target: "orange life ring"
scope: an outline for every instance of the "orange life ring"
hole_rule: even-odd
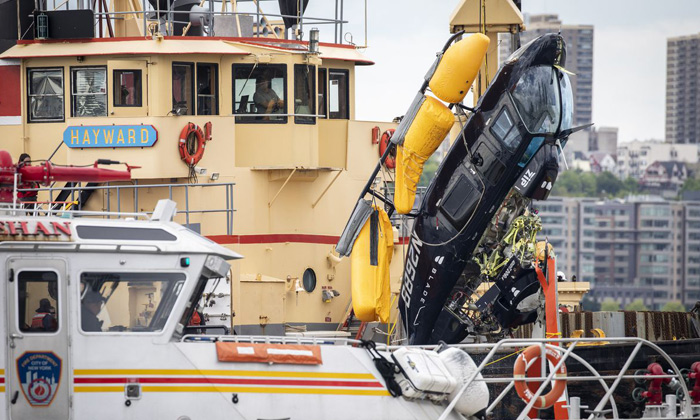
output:
[[[526,348],[517,358],[514,367],[514,386],[518,395],[524,402],[529,403],[540,386],[540,383],[534,382],[525,382],[526,371],[530,362],[540,358],[541,354],[541,349],[539,345],[533,345]],[[550,407],[555,404],[566,388],[566,380],[567,372],[565,364],[562,364],[558,371],[554,374],[556,379],[552,381],[552,388],[549,393],[539,397],[532,407],[541,409]],[[554,367],[560,361],[561,357],[558,351],[548,348],[545,351],[547,359]]]
[[[379,145],[379,157],[383,156],[386,150],[390,146],[390,141],[396,129],[388,129],[382,134],[381,139]],[[395,155],[389,154],[384,162],[385,166],[390,169],[394,169],[396,165]]]
[[[197,125],[190,122],[181,130],[179,141],[179,151],[181,158],[187,165],[192,166],[196,165],[200,161],[203,156],[205,147],[206,139],[202,129]],[[188,139],[192,135],[194,135],[196,139],[196,148],[193,152],[188,145]]]

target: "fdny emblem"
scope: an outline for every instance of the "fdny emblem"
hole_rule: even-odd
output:
[[[61,359],[52,352],[26,352],[17,359],[17,368],[19,379],[23,393],[25,397],[31,406],[47,406],[51,404],[60,383],[61,375]]]

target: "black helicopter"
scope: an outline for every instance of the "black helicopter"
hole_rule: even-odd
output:
[[[399,310],[410,345],[442,342],[459,342],[472,331],[470,322],[459,309],[464,303],[463,284],[457,284],[465,272],[473,269],[473,255],[487,228],[507,198],[514,194],[530,199],[544,200],[548,197],[559,171],[559,156],[569,135],[588,126],[573,128],[573,96],[569,78],[565,69],[566,49],[564,39],[558,34],[547,34],[533,40],[516,51],[506,60],[475,107],[437,171],[416,213],[405,262],[399,301]],[[521,270],[517,259],[509,261],[507,275],[499,275],[500,287],[491,292],[488,304],[481,307],[493,312],[501,326],[508,327],[534,321],[533,312],[519,313],[514,307],[526,295],[536,293],[534,270]],[[386,199],[369,187],[378,172],[377,168],[364,190],[336,249],[342,254],[348,250],[354,232],[366,219],[362,198],[368,193],[380,199]],[[467,108],[459,104],[452,104],[453,109]],[[389,154],[388,148],[381,160]]]

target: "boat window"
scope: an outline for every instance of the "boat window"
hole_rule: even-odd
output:
[[[218,65],[211,63],[197,63],[196,69],[197,85],[197,115],[218,115]]]
[[[315,271],[311,268],[307,268],[303,273],[302,282],[303,287],[306,292],[310,293],[314,291],[316,287],[316,282],[317,280]]]
[[[160,241],[176,241],[177,237],[162,229],[154,228],[134,228],[114,227],[100,226],[80,225],[76,227],[77,235],[82,239],[118,240]]]
[[[26,333],[38,333],[57,332],[59,324],[58,312],[58,277],[56,272],[50,271],[22,271],[17,274],[18,299],[17,303],[19,330]]]
[[[29,109],[28,116],[28,122],[39,122],[64,121],[64,95],[63,68],[55,68],[53,69],[28,69],[28,105]]]
[[[194,99],[193,95],[194,85],[194,63],[172,63],[172,113],[176,115],[194,115]]]
[[[528,69],[518,81],[512,93],[515,104],[525,125],[531,133],[554,133],[558,128],[561,116],[561,112],[559,92],[559,82],[556,69],[551,66],[539,66]]]
[[[319,68],[318,71],[318,80],[319,78],[318,87],[318,115],[324,116],[320,118],[328,118],[327,111],[327,97],[326,93],[327,81],[327,70]]]
[[[113,95],[115,107],[142,107],[142,71],[130,69],[128,70],[114,70],[113,74],[114,86],[114,95]]]
[[[315,66],[298,64],[295,64],[294,69],[294,103],[295,123],[308,124],[314,124],[316,118],[308,115],[315,115],[315,103],[314,99],[315,95]]]
[[[287,123],[286,85],[286,65],[279,65],[265,64],[263,65],[233,65],[233,108],[237,123]]]
[[[329,69],[328,99],[329,113],[329,118],[334,119],[349,119],[349,73],[347,70]]]
[[[107,116],[107,71],[106,67],[90,67],[88,68],[71,68],[71,115],[74,117],[84,117]]]
[[[184,284],[186,276],[182,273],[123,273],[87,272],[81,274],[80,297],[80,320],[81,330],[87,332],[154,332],[163,330]]]

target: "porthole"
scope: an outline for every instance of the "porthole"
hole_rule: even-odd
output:
[[[316,275],[313,269],[309,268],[307,268],[304,273],[303,276],[303,287],[305,291],[310,293],[311,292],[315,289],[316,285]]]

